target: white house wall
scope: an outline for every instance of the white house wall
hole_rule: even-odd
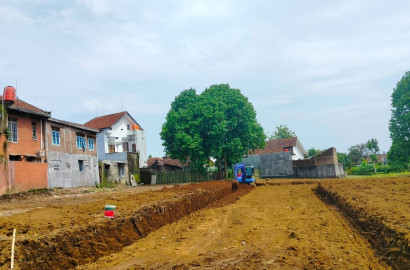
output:
[[[292,160],[295,160],[304,159],[304,156],[301,150],[297,147],[293,147],[293,153],[294,155],[292,156]]]
[[[109,154],[108,137],[116,137],[115,142],[116,146],[114,147],[116,152],[132,152],[132,144],[135,143],[137,152],[139,152],[139,164],[140,168],[148,166],[147,165],[146,136],[145,131],[141,130],[128,130],[127,124],[131,127],[134,124],[136,124],[128,114],[127,114],[122,117],[113,125],[111,130],[106,129],[101,133],[97,134],[97,141],[99,157],[99,160],[112,160],[107,153]],[[123,143],[122,138],[126,138],[131,134],[135,135],[135,140],[128,142],[129,149],[123,149]]]

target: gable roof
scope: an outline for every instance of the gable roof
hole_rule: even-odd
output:
[[[14,104],[8,106],[8,110],[16,111],[21,112],[32,114],[49,118],[50,116],[51,118],[51,112],[45,111],[20,99],[16,98]],[[2,98],[1,94],[0,97],[1,98]]]
[[[147,166],[150,167],[154,165],[166,165],[183,168],[184,167],[180,161],[175,159],[172,159],[156,157],[154,158],[149,158],[147,161]]]
[[[302,152],[304,155],[306,152],[305,150],[298,140],[296,136],[291,138],[287,138],[275,140],[271,140],[267,141],[264,149],[257,149],[253,151],[250,152],[250,155],[256,155],[272,153],[276,153],[283,152],[284,149],[290,147],[298,147]]]
[[[116,113],[102,116],[96,117],[89,121],[84,124],[84,126],[94,129],[102,129],[111,127],[116,123],[124,116],[127,114],[134,122],[138,124],[138,125],[142,130],[142,128],[132,117],[127,111],[123,111],[123,112]]]

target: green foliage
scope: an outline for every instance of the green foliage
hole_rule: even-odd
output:
[[[273,135],[269,137],[270,140],[274,140],[288,138],[296,137],[296,134],[285,125],[281,125],[277,126],[275,131],[274,131]]]
[[[162,125],[161,137],[165,151],[171,158],[177,159],[184,163],[189,160],[192,169],[196,171],[203,171],[210,157],[216,158],[218,167],[226,164],[229,168],[232,164],[241,160],[242,156],[250,150],[264,146],[265,136],[262,128],[256,119],[256,113],[252,105],[245,96],[242,95],[239,89],[233,89],[227,84],[220,84],[211,86],[198,96],[194,89],[183,90],[180,95],[176,97],[166,118],[166,122]]]
[[[337,153],[338,160],[338,164],[339,163],[343,164],[343,166],[346,170],[347,167],[348,169],[352,167],[352,165],[353,165],[351,160],[349,156],[345,153]]]
[[[315,155],[320,153],[322,151],[318,149],[316,149],[312,147],[313,148],[308,149],[308,156],[309,158]]]
[[[363,165],[356,167],[352,167],[351,170],[351,174],[354,175],[372,175],[376,172],[375,171],[374,165],[370,165],[364,164]]]
[[[368,140],[366,144],[365,145],[368,150],[369,150],[372,155],[377,154],[380,150],[378,144],[378,140],[373,138],[369,140]]]
[[[152,155],[149,155],[148,158],[152,158]]]
[[[357,144],[359,145],[352,146],[348,149],[349,153],[348,154],[349,159],[351,160],[353,164],[360,164],[360,163],[365,156],[369,153],[369,151],[365,144]]]
[[[388,154],[388,159],[397,166],[405,168],[410,161],[410,73],[408,70],[397,84],[391,96],[392,100],[392,116],[389,124],[390,136],[392,140],[392,145]]]
[[[132,176],[134,176],[134,179],[138,185],[141,183],[140,174],[138,173],[136,173]]]

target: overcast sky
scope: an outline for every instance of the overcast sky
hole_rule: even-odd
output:
[[[390,149],[388,124],[391,114],[391,94],[397,83],[410,67],[410,1],[258,1],[188,0],[184,1],[70,0],[0,0],[0,86],[17,85],[17,97],[50,112],[54,118],[80,123],[84,123],[96,116],[127,110],[146,131],[148,155],[163,156],[163,148],[159,133],[171,103],[182,90],[192,87],[199,93],[212,84],[228,83],[234,88],[239,88],[256,109],[257,119],[269,136],[277,125],[284,124],[294,131],[306,149],[311,148],[325,149],[333,146],[340,152],[346,152],[349,147],[376,137],[382,152]]]

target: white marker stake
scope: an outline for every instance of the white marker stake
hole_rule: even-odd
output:
[[[14,269],[14,253],[15,243],[16,229],[14,229],[13,234],[12,244],[11,257],[11,268],[9,269]]]

